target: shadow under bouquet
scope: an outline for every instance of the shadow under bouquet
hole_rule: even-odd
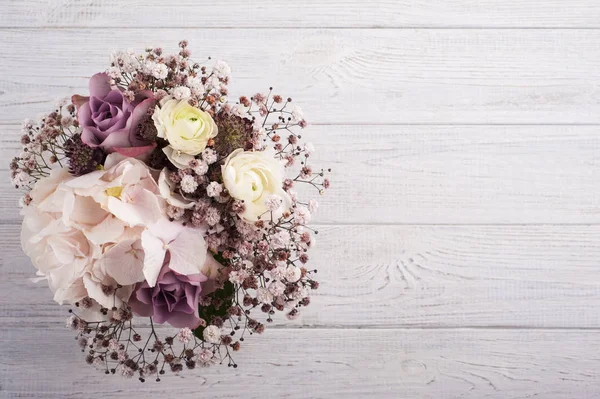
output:
[[[329,185],[325,170],[315,170],[309,162],[313,145],[301,142],[299,131],[307,126],[300,108],[270,90],[230,104],[227,99],[230,69],[227,63],[207,61],[206,65],[192,62],[186,41],[181,41],[178,54],[164,55],[159,47],[139,55],[128,51],[113,53],[109,69],[90,78],[88,96],[75,95],[38,120],[23,123],[22,152],[10,164],[13,186],[27,191],[22,200],[22,248],[37,269],[38,280],[46,280],[58,303],[71,305],[67,326],[74,330],[87,362],[108,373],[160,380],[160,374],[225,362],[237,368],[231,354],[239,350],[247,334],[261,333],[278,310],[293,320],[301,307],[309,304],[309,290],[319,287],[306,265],[316,232],[307,226],[318,202],[298,199],[297,186],[304,184],[322,194]],[[155,326],[164,322],[178,328],[178,332],[161,337]]]

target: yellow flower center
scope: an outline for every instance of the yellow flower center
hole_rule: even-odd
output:
[[[120,198],[123,188],[122,186],[118,186],[116,187],[112,187],[105,190],[107,191],[105,191],[108,196],[112,196],[120,199]]]

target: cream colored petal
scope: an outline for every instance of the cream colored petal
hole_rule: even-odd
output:
[[[175,166],[180,169],[184,169],[189,168],[189,162],[196,158],[191,155],[176,150],[170,145],[163,148],[163,151],[171,163]]]
[[[30,193],[31,198],[36,202],[39,203],[55,191],[59,184],[70,180],[73,178],[66,168],[58,168],[52,170],[49,176],[41,179],[34,185]]]
[[[170,205],[181,208],[186,209],[190,209],[196,204],[192,201],[188,201],[182,196],[172,191],[174,189],[174,185],[169,179],[167,175],[168,169],[164,168],[161,172],[159,176],[158,181],[159,191],[161,195]]]

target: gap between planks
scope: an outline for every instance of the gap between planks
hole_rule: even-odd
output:
[[[333,122],[318,122],[314,123],[309,123],[308,127],[315,126],[332,126],[339,127],[350,126],[367,127],[371,126],[384,127],[408,127],[412,126],[419,127],[505,127],[577,127],[600,126],[600,123],[470,123],[466,122],[444,123],[381,123],[373,122],[375,123]],[[19,128],[21,124],[13,122],[0,121],[0,126],[5,127],[12,127]],[[34,103],[46,103],[44,101]]]
[[[479,331],[542,331],[557,332],[600,331],[600,327],[551,327],[516,325],[476,325],[454,326],[386,325],[363,326],[359,325],[313,325],[299,326],[278,324],[276,325],[267,325],[265,330],[272,331],[292,331],[305,330],[328,331],[354,331],[358,330],[369,331],[433,331],[447,332],[454,331],[458,332]],[[45,328],[64,325],[64,319],[69,315],[65,314],[65,318],[58,318],[61,320],[54,323],[47,323],[39,324],[31,323],[26,326],[29,328]],[[0,326],[0,332],[4,331],[15,330],[14,325],[10,324],[7,326]],[[150,324],[137,321],[136,328],[149,328]],[[173,327],[166,325],[154,326],[160,329],[168,329]]]
[[[456,26],[442,27],[428,26],[410,25],[394,27],[372,25],[368,26],[345,27],[341,26],[314,26],[294,27],[293,30],[397,30],[535,30],[539,31],[546,30],[568,30],[572,31],[591,30],[600,30],[600,26],[576,27],[561,26],[553,27],[548,27],[518,26],[514,27],[504,26],[493,27],[489,26]],[[117,26],[99,26],[79,25],[57,26],[48,26],[0,26],[0,30],[9,30],[52,31],[80,29],[93,30],[97,30],[116,29],[130,31],[149,29],[145,27]],[[281,26],[246,26],[242,27],[236,26],[202,27],[186,27],[165,25],[154,27],[159,29],[198,30],[198,29],[209,30],[289,30],[291,27]]]
[[[379,226],[392,227],[396,226],[401,227],[554,227],[560,227],[564,226],[569,227],[589,227],[600,226],[600,222],[584,223],[496,223],[429,223],[425,222],[421,223],[410,223],[394,222],[390,223],[382,222],[349,222],[319,223],[310,223],[310,227],[326,228],[330,227],[349,226],[371,226],[375,227]],[[0,216],[0,225],[21,225],[22,221],[22,217],[5,219]],[[18,204],[16,204],[14,209],[18,209]],[[5,171],[0,169],[0,172],[7,172]]]

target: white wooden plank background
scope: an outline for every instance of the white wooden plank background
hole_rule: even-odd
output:
[[[297,28],[325,27],[364,28],[374,27],[395,28],[417,27],[422,28],[439,27],[528,27],[579,28],[600,27],[600,4],[594,0],[565,1],[561,0],[521,0],[515,1],[493,0],[379,0],[366,3],[362,0],[306,0],[295,2],[279,0],[228,0],[226,8],[219,2],[199,2],[195,0],[179,0],[175,2],[164,2],[140,0],[85,0],[4,0],[0,24],[6,27],[74,27],[122,27],[157,26],[174,28],[183,27],[238,28],[292,27]]]
[[[321,124],[581,124],[600,123],[600,60],[597,54],[600,41],[600,30],[590,29],[251,29],[142,29],[135,27],[130,29],[0,29],[4,44],[0,50],[0,57],[9,61],[0,65],[0,107],[4,111],[0,116],[0,123],[14,123],[53,107],[56,97],[86,91],[89,76],[108,63],[108,55],[116,47],[131,47],[141,49],[163,42],[165,49],[174,50],[182,37],[187,37],[199,58],[207,55],[227,59],[233,67],[232,95],[247,94],[273,87],[290,95],[296,103],[311,104],[310,122]],[[43,57],[44,73],[40,73],[42,66],[31,57]]]
[[[600,143],[597,126],[438,126],[318,125],[306,130],[304,136],[315,144],[314,164],[333,168],[335,188],[322,197],[317,223],[356,224],[394,224],[418,223],[435,224],[600,223],[600,206],[597,187],[600,177],[600,169],[592,167],[600,162]],[[2,126],[3,134],[0,140],[0,159],[11,159],[19,149],[19,125]],[[0,209],[13,209],[19,193],[9,187],[10,182],[6,178],[0,181]],[[0,214],[0,220],[12,221],[21,220],[14,212]],[[0,169],[8,171],[8,162],[3,162]]]
[[[0,397],[69,398],[181,397],[250,398],[359,398],[375,395],[385,398],[598,398],[600,394],[600,140],[600,3],[594,0],[376,0],[308,0],[298,3],[284,0],[181,1],[55,0],[3,0],[0,4],[0,140],[0,225]],[[181,38],[187,38],[197,56],[209,55],[228,60],[234,69],[233,94],[251,94],[272,85],[302,105],[313,124],[306,134],[319,149],[314,159],[334,169],[333,189],[322,199],[318,217],[318,245],[311,257],[323,284],[301,318],[293,322],[281,319],[263,335],[248,340],[235,371],[224,367],[199,370],[155,384],[109,378],[86,367],[63,324],[66,309],[53,305],[48,288],[27,282],[34,270],[20,249],[16,194],[9,186],[6,163],[18,147],[18,121],[50,108],[57,97],[85,91],[87,77],[105,66],[110,50],[158,45],[171,50]]]

